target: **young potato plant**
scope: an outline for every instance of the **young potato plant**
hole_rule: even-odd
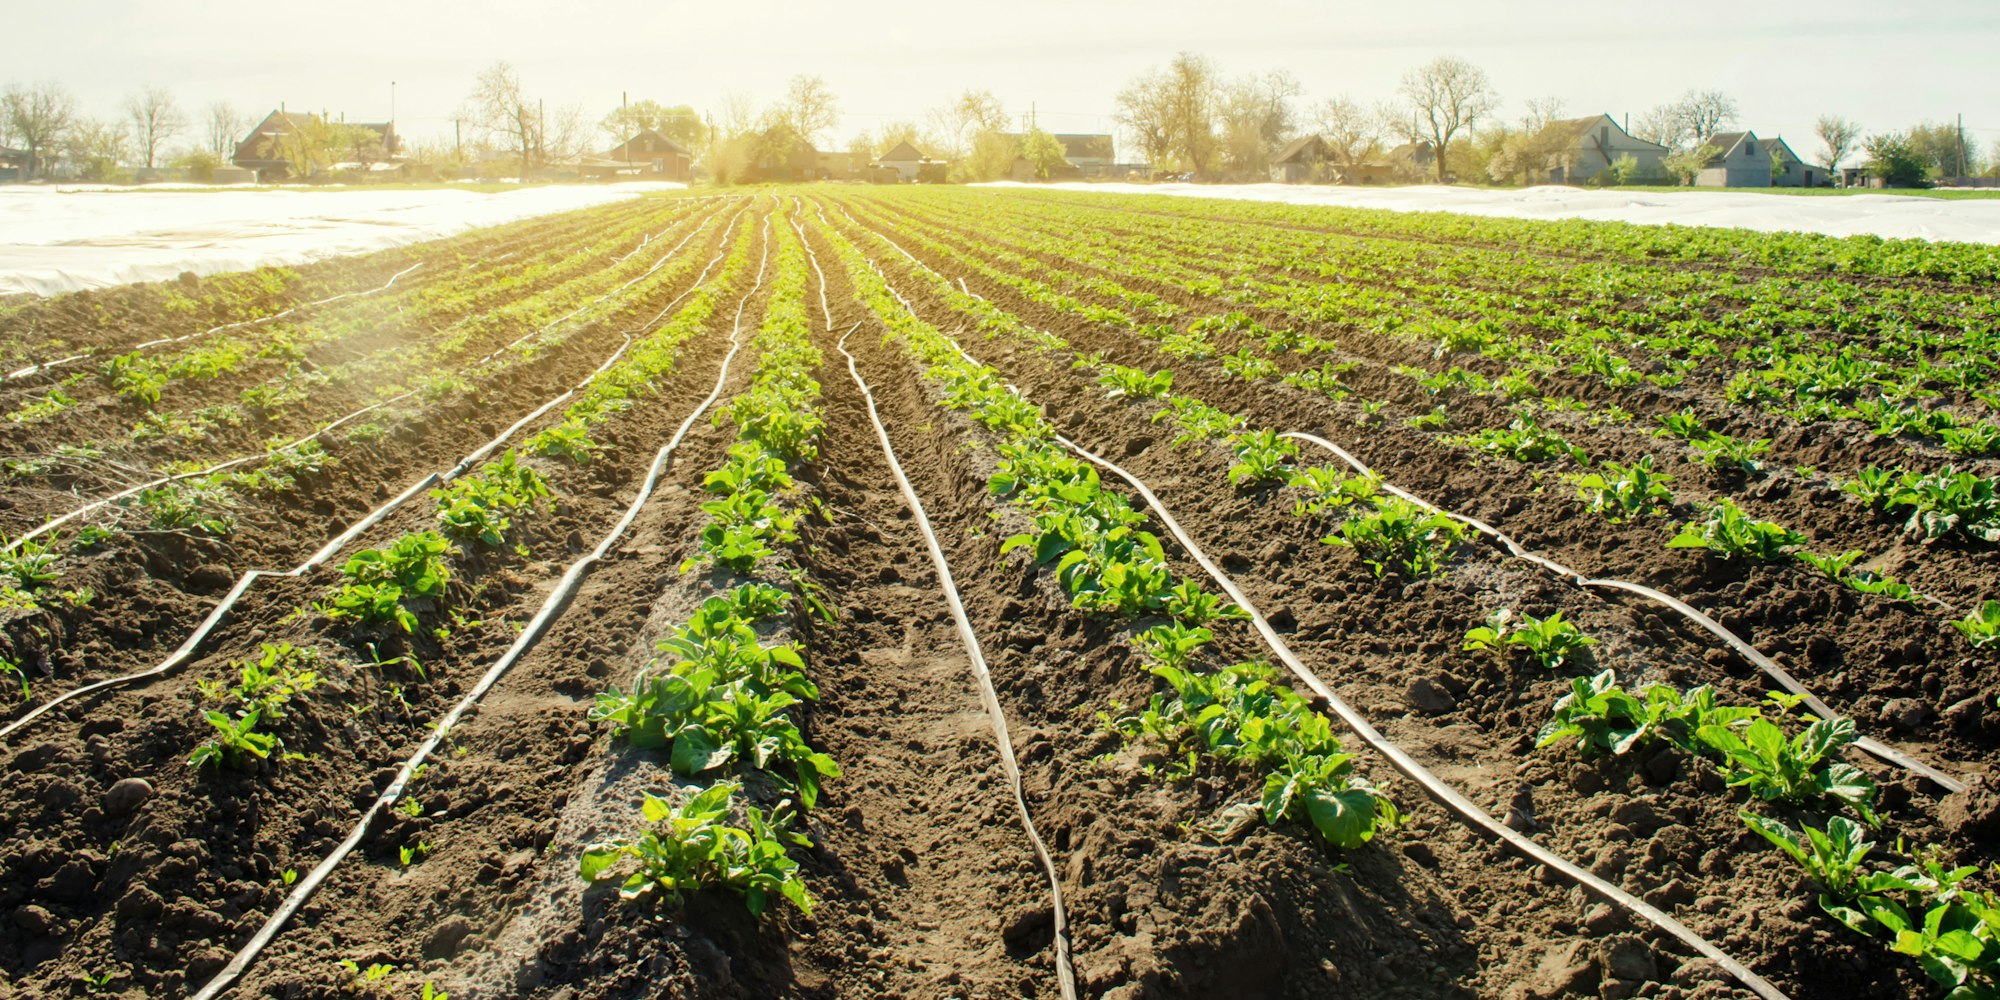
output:
[[[60,579],[59,557],[53,541],[46,543],[31,539],[9,544],[0,538],[0,581],[23,593],[31,593]]]
[[[1237,462],[1227,471],[1231,484],[1240,487],[1247,485],[1254,487],[1290,479],[1299,450],[1296,442],[1269,430],[1234,433],[1228,439]]]
[[[1910,587],[1894,578],[1866,569],[1852,569],[1853,565],[1864,557],[1862,550],[1851,550],[1836,556],[1824,556],[1801,550],[1795,554],[1800,561],[1815,568],[1837,582],[1858,592],[1906,602],[1918,600],[1921,596]]]
[[[1718,497],[1714,504],[1707,507],[1702,520],[1686,524],[1667,544],[1667,548],[1704,548],[1726,560],[1741,558],[1772,562],[1788,559],[1796,549],[1808,543],[1807,537],[1775,523],[1752,519],[1727,497]]]
[[[544,478],[533,469],[520,465],[516,453],[510,448],[498,459],[488,462],[479,472],[460,478],[444,488],[431,490],[430,495],[437,503],[437,518],[444,535],[468,544],[479,543],[494,547],[503,545],[512,523],[511,516],[533,507],[536,501],[549,499],[551,492]]]
[[[1560,610],[1543,619],[1523,613],[1517,618],[1512,610],[1502,608],[1488,617],[1485,624],[1466,631],[1463,649],[1502,651],[1511,648],[1521,649],[1544,668],[1559,669],[1571,655],[1580,652],[1597,641],[1563,618]]]
[[[1758,800],[1808,809],[1829,801],[1849,807],[1868,824],[1877,822],[1871,805],[1877,790],[1874,781],[1858,768],[1839,759],[1841,752],[1858,737],[1851,719],[1815,719],[1789,740],[1781,723],[1790,720],[1798,698],[1774,693],[1769,701],[1778,711],[1774,720],[1757,707],[1721,706],[1706,685],[1683,694],[1666,685],[1653,685],[1640,697],[1621,688],[1611,670],[1589,677],[1573,678],[1570,693],[1558,700],[1537,744],[1541,748],[1574,740],[1584,757],[1607,751],[1619,756],[1659,739],[1713,761],[1723,769],[1729,787],[1741,789]]]
[[[1990,646],[2000,648],[2000,600],[1988,599],[1963,618],[1952,622],[1953,626],[1968,640],[1975,649],[1984,649]]]
[[[1468,447],[1477,451],[1523,463],[1535,463],[1568,457],[1580,465],[1592,464],[1589,455],[1554,431],[1541,427],[1528,411],[1519,409],[1506,428],[1484,428],[1474,434],[1445,438],[1448,443]]]
[[[1154,423],[1170,418],[1175,420],[1180,432],[1171,445],[1176,448],[1209,440],[1226,440],[1245,425],[1244,417],[1228,413],[1192,397],[1178,395],[1166,397],[1170,408],[1156,413],[1152,419]]]
[[[165,532],[198,531],[220,538],[233,532],[235,525],[232,499],[223,485],[209,478],[168,483],[141,491],[136,498],[136,506],[145,513],[149,530]]]
[[[435,531],[426,531],[398,537],[387,549],[367,549],[353,555],[342,568],[347,582],[321,609],[335,619],[349,619],[364,623],[394,623],[404,632],[413,632],[420,621],[406,605],[409,601],[441,599],[449,579],[449,569],[444,558],[451,544]]]
[[[1592,512],[1603,514],[1610,523],[1621,523],[1630,518],[1665,514],[1673,503],[1674,494],[1667,486],[1675,477],[1654,471],[1652,455],[1644,455],[1637,463],[1627,466],[1607,461],[1599,465],[1599,470],[1573,477],[1580,499],[1584,500]]]
[[[1906,517],[1904,531],[1908,536],[1930,542],[1956,535],[1990,543],[2000,542],[2000,476],[1985,478],[1947,466],[1930,476],[1901,470],[1863,469],[1856,480],[1841,487],[1861,500],[1865,506],[1893,515]]]
[[[294,647],[289,641],[276,644],[261,644],[259,659],[234,662],[240,681],[231,688],[218,681],[200,679],[195,683],[204,696],[212,700],[235,700],[244,714],[255,714],[262,719],[274,722],[284,718],[286,705],[294,698],[308,694],[318,685],[320,678],[317,671],[309,668],[318,664],[318,651]]]
[[[1150,670],[1168,683],[1173,693],[1155,693],[1143,712],[1119,718],[1103,717],[1109,728],[1129,741],[1152,737],[1176,755],[1184,751],[1265,771],[1259,800],[1227,811],[1206,829],[1219,839],[1232,839],[1244,830],[1240,818],[1253,812],[1272,824],[1289,820],[1300,824],[1328,844],[1343,851],[1359,848],[1400,821],[1401,815],[1386,796],[1353,774],[1353,756],[1343,753],[1326,717],[1313,709],[1309,701],[1278,680],[1270,664],[1242,662],[1208,674],[1155,661]]]
[[[594,883],[614,876],[623,861],[636,862],[636,869],[620,883],[619,898],[630,901],[652,898],[676,905],[693,891],[718,887],[740,896],[751,913],[760,916],[774,896],[783,897],[810,917],[814,903],[798,871],[798,864],[786,854],[787,845],[810,846],[810,840],[789,828],[789,816],[782,811],[769,816],[754,806],[745,806],[746,826],[728,825],[738,784],[723,781],[697,793],[679,807],[648,793],[641,808],[647,828],[635,838],[604,841],[587,846],[580,857],[579,874],[584,881]]]
[[[1460,524],[1443,514],[1391,495],[1382,495],[1371,498],[1372,513],[1351,515],[1335,534],[1322,538],[1322,542],[1352,548],[1379,578],[1393,568],[1411,577],[1424,577],[1439,572],[1452,547],[1462,539],[1464,529]]]
[[[1869,865],[1877,846],[1864,838],[1862,827],[1841,816],[1830,816],[1822,828],[1808,823],[1797,827],[1745,811],[1739,814],[1747,826],[1794,859],[1819,886],[1818,903],[1823,911],[1858,933],[1884,941],[1892,951],[1915,959],[1922,970],[1953,999],[1982,1000],[2000,995],[2000,898],[1971,884],[1975,866],[1950,867],[1934,847],[1918,859],[1890,868]]]
[[[1140,369],[1113,364],[1103,365],[1097,384],[1111,391],[1107,394],[1112,398],[1123,397],[1134,400],[1152,399],[1171,395],[1173,379],[1171,371],[1162,369],[1149,375]]]
[[[204,712],[204,718],[217,731],[211,740],[199,746],[189,758],[188,765],[198,768],[208,764],[237,764],[249,758],[268,759],[279,743],[276,735],[255,731],[261,716],[254,709],[239,717],[233,717],[224,712],[211,710]]]
[[[1378,477],[1352,475],[1332,466],[1316,466],[1295,470],[1288,484],[1307,494],[1309,499],[1294,502],[1293,515],[1299,517],[1319,516],[1344,511],[1355,504],[1370,501],[1381,494],[1381,481]]]

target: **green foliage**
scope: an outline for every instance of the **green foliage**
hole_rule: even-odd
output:
[[[568,459],[580,465],[589,463],[592,453],[603,448],[590,437],[588,424],[583,420],[571,418],[558,425],[546,429],[531,437],[524,447],[527,452],[537,455],[551,455]]]
[[[430,495],[437,503],[437,517],[445,535],[468,544],[476,542],[496,547],[503,545],[512,523],[511,516],[552,495],[542,476],[533,469],[520,465],[515,452],[509,449],[498,459],[489,462],[477,473],[457,479],[445,488],[431,490]]]
[[[261,644],[259,659],[232,662],[231,666],[238,671],[239,681],[233,688],[211,680],[198,680],[197,685],[206,697],[216,701],[233,697],[244,715],[254,714],[267,721],[274,722],[284,719],[286,703],[312,691],[321,681],[317,671],[308,668],[318,664],[318,654],[314,650],[295,647],[288,641],[275,644]]]
[[[1835,556],[1824,556],[1801,550],[1794,554],[1798,560],[1817,569],[1835,581],[1859,592],[1901,601],[1914,601],[1920,596],[1910,587],[1893,578],[1865,569],[1852,569],[1853,565],[1865,555],[1861,550],[1851,550]]]
[[[232,501],[226,488],[210,479],[171,482],[139,492],[135,503],[146,514],[148,529],[156,531],[198,531],[220,537],[233,533],[235,523]]]
[[[1746,558],[1770,562],[1789,558],[1793,550],[1808,543],[1807,537],[1775,523],[1752,519],[1727,497],[1720,497],[1705,510],[1703,520],[1687,523],[1668,543],[1668,548],[1704,548],[1725,559]]]
[[[1511,647],[1524,650],[1544,668],[1559,669],[1569,656],[1595,644],[1596,640],[1585,634],[1572,623],[1564,620],[1558,610],[1544,619],[1522,613],[1517,620],[1511,609],[1502,609],[1487,617],[1486,624],[1466,631],[1463,649],[1469,650],[1501,650]]]
[[[1205,756],[1267,771],[1257,807],[1266,822],[1299,821],[1332,847],[1355,850],[1400,820],[1400,815],[1388,798],[1353,774],[1353,755],[1344,754],[1326,716],[1314,710],[1309,701],[1278,681],[1272,667],[1262,663],[1239,663],[1208,674],[1157,662],[1150,669],[1169,684],[1173,693],[1156,693],[1140,714],[1106,720],[1111,729],[1128,739],[1155,738],[1177,753],[1185,747]],[[1209,825],[1208,832],[1226,840],[1242,831],[1226,811],[1221,823]]]
[[[1928,475],[1900,470],[1863,469],[1856,480],[1841,486],[1869,507],[1907,518],[1903,529],[1909,536],[1929,541],[1959,535],[1985,542],[2000,542],[2000,476],[1986,478],[1948,466]]]
[[[1530,413],[1520,410],[1505,428],[1484,428],[1473,434],[1446,439],[1451,443],[1468,447],[1478,451],[1524,463],[1533,463],[1567,457],[1582,465],[1590,465],[1590,456],[1580,448],[1572,445],[1558,433],[1540,426]]]
[[[762,914],[773,894],[789,900],[809,917],[814,904],[798,872],[798,864],[786,855],[786,844],[811,845],[804,835],[788,831],[788,817],[782,813],[769,817],[754,806],[745,806],[746,826],[727,825],[738,784],[720,782],[694,795],[679,808],[650,794],[645,797],[641,813],[648,828],[635,838],[610,840],[589,845],[580,856],[579,873],[583,880],[593,883],[613,876],[623,860],[635,862],[638,868],[621,883],[618,895],[627,901],[654,897],[677,904],[689,893],[706,888],[721,888],[739,895],[753,916]]]
[[[1953,626],[1977,649],[1983,649],[1991,645],[2000,645],[2000,600],[1986,600],[1962,619],[1952,621]]]
[[[1163,369],[1149,375],[1140,369],[1112,364],[1104,365],[1098,380],[1099,385],[1109,389],[1111,397],[1124,396],[1137,401],[1171,395],[1173,380],[1172,372]]]
[[[10,543],[0,538],[0,579],[22,593],[31,593],[59,579],[61,574],[58,564],[60,556],[53,550],[54,544],[31,539]]]
[[[1291,439],[1280,437],[1276,432],[1268,430],[1233,433],[1228,439],[1237,461],[1228,472],[1230,483],[1237,486],[1251,485],[1255,486],[1290,479],[1292,462],[1298,456],[1298,444]]]
[[[1440,571],[1444,559],[1463,534],[1463,526],[1445,515],[1391,495],[1382,495],[1371,498],[1373,513],[1352,515],[1340,528],[1337,534],[1322,538],[1323,542],[1353,549],[1379,578],[1393,568],[1413,577],[1429,576]]]
[[[1816,719],[1789,741],[1778,724],[1761,716],[1742,729],[1709,724],[1698,731],[1695,738],[1722,758],[1730,787],[1745,789],[1757,799],[1795,806],[1811,806],[1829,797],[1846,804],[1871,825],[1875,820],[1871,806],[1876,784],[1857,767],[1836,759],[1841,751],[1858,737],[1853,722],[1847,719]]]
[[[1580,498],[1586,502],[1592,512],[1604,514],[1612,523],[1621,523],[1630,517],[1663,514],[1672,504],[1674,495],[1667,485],[1675,477],[1655,472],[1651,455],[1644,455],[1637,463],[1627,466],[1607,461],[1601,464],[1598,471],[1583,474],[1574,478]]]
[[[119,395],[149,407],[159,402],[162,389],[169,379],[167,372],[157,363],[134,352],[129,354],[112,358],[102,369],[105,384]]]
[[[248,756],[266,760],[279,743],[275,735],[256,731],[261,716],[254,709],[239,717],[233,717],[223,712],[213,710],[204,712],[204,717],[216,731],[212,739],[198,747],[189,758],[189,765],[197,768],[210,763],[234,763]]]
[[[445,558],[451,544],[438,532],[428,531],[401,536],[386,549],[366,549],[349,558],[342,571],[348,583],[332,597],[326,611],[334,618],[352,619],[363,623],[394,622],[405,632],[414,631],[419,621],[406,602],[441,598],[450,577]]]

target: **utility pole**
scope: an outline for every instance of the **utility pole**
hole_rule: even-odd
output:
[[[1955,150],[1955,158],[1957,166],[1956,176],[1962,177],[1966,176],[1965,163],[1965,142],[1963,124],[1963,116],[1961,112],[1957,116],[1957,142]]]

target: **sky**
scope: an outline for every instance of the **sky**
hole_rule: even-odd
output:
[[[1342,94],[1370,103],[1391,97],[1404,71],[1439,54],[1457,55],[1484,68],[1502,99],[1501,118],[1518,120],[1528,98],[1558,96],[1569,114],[1638,115],[1691,89],[1721,89],[1739,101],[1742,127],[1786,136],[1800,156],[1813,157],[1812,122],[1823,113],[1841,113],[1878,132],[1963,114],[1969,137],[1988,150],[2000,136],[2000,4],[1989,0],[1936,0],[1922,5],[1836,0],[1778,4],[1548,0],[1530,4],[1492,0],[1016,0],[967,3],[956,0],[703,0],[350,0],[337,4],[248,5],[220,0],[0,0],[0,83],[57,81],[76,95],[84,114],[112,117],[124,96],[147,84],[166,86],[190,110],[222,99],[257,117],[279,105],[368,121],[390,117],[392,81],[399,129],[409,138],[450,137],[453,115],[480,69],[506,59],[550,109],[578,103],[594,122],[626,96],[717,111],[732,92],[768,105],[794,74],[819,74],[839,96],[843,117],[826,146],[892,121],[916,121],[966,88],[985,88],[1050,131],[1110,131],[1117,90],[1182,49],[1205,54],[1228,75],[1287,69],[1301,81],[1305,104]]]

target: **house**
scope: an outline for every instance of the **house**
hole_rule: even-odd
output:
[[[262,182],[276,182],[290,179],[291,164],[284,151],[284,142],[302,130],[322,123],[320,116],[308,113],[295,113],[280,110],[272,112],[236,145],[232,161],[239,168],[254,171]],[[357,144],[353,149],[337,151],[350,154],[339,158],[372,162],[393,157],[401,152],[400,138],[391,122],[369,123],[343,123],[357,130]]]
[[[636,135],[601,155],[602,160],[625,164],[625,169],[619,173],[631,173],[668,180],[685,182],[690,179],[692,156],[689,150],[671,138],[653,129],[640,130]]]
[[[1652,178],[1665,177],[1664,161],[1669,152],[1665,146],[1632,136],[1607,113],[1594,116],[1554,121],[1537,134],[1536,145],[1547,151],[1548,159],[1544,168],[1546,183],[1577,185],[1588,183],[1606,174],[1617,160],[1630,155],[1637,163],[1636,176]]]
[[[818,179],[839,181],[854,180],[862,176],[868,168],[866,157],[858,158],[851,152],[822,152],[816,154],[816,175]]]
[[[1717,150],[1703,165],[1695,180],[1696,186],[1737,188],[1772,187],[1772,162],[1768,147],[1752,131],[1715,133],[1706,142]]]
[[[1435,177],[1436,152],[1433,143],[1427,140],[1419,140],[1412,143],[1404,143],[1393,148],[1385,156],[1386,163],[1393,175],[1403,180],[1419,180]]]
[[[1115,164],[1115,150],[1113,138],[1110,134],[1057,133],[1052,136],[1062,144],[1068,167],[1052,175],[1051,179],[1101,178],[1115,175],[1121,165]],[[1037,178],[1034,169],[1025,159],[1016,158],[1011,173],[1015,180],[1031,180]],[[1003,136],[1013,141],[1018,149],[1028,136],[1024,133],[1008,133]]]
[[[0,147],[0,182],[18,182],[26,179],[29,164],[31,157],[27,150]]]
[[[920,166],[929,160],[927,156],[905,139],[879,158],[882,167],[895,170],[902,182],[913,182],[917,180]]]
[[[1383,160],[1377,159],[1357,162],[1333,168],[1330,176],[1334,183],[1345,185],[1374,185],[1394,183],[1397,173],[1395,166]]]
[[[816,179],[819,175],[820,155],[810,142],[788,126],[774,124],[755,137],[749,166],[744,178],[753,181],[803,181]]]
[[[1775,137],[1766,144],[1770,162],[1772,187],[1815,187],[1824,186],[1830,182],[1823,167],[1804,163],[1781,137]]]
[[[1301,183],[1326,179],[1330,174],[1330,151],[1322,138],[1316,134],[1309,134],[1292,140],[1275,155],[1270,164],[1270,181],[1284,183]]]

